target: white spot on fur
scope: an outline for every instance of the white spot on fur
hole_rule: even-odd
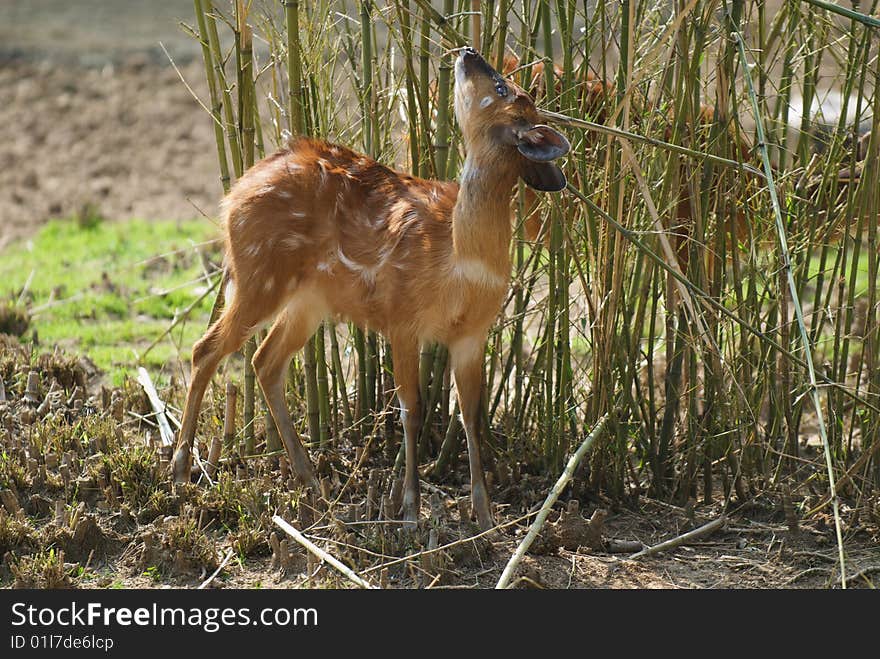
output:
[[[401,199],[394,203],[390,209],[388,214],[393,217],[398,217],[402,218],[411,207],[409,203],[405,200]],[[385,219],[383,218],[376,218],[379,219]]]
[[[322,272],[332,274],[338,261],[336,254],[331,252],[325,255],[325,259],[317,264],[317,269]]]
[[[229,306],[234,298],[236,289],[235,284],[233,280],[229,280],[224,288],[224,292],[225,306]]]
[[[274,278],[273,277],[269,277],[265,280],[264,285],[264,289],[266,292],[270,292],[274,288],[275,282]]]
[[[257,257],[261,251],[261,247],[258,243],[254,243],[249,245],[244,248],[244,253],[249,256],[253,257]]]
[[[258,195],[263,195],[270,194],[275,191],[275,185],[266,185],[259,188],[256,193]]]
[[[321,185],[325,184],[327,180],[327,168],[331,165],[328,161],[322,158],[318,158],[316,162],[319,166],[319,172],[321,181]]]
[[[490,96],[486,96],[481,99],[479,106],[482,109],[487,107],[493,103],[494,99]]]
[[[507,278],[500,275],[489,267],[485,262],[479,259],[469,258],[455,260],[454,271],[456,275],[473,283],[480,284],[492,288],[506,287],[507,283]]]
[[[292,193],[291,192],[282,190],[277,193],[279,198],[288,199],[292,197]]]
[[[340,208],[345,206],[347,201],[347,197],[343,191],[338,191],[335,198],[334,207],[334,215],[338,215],[340,211]]]
[[[301,219],[306,217],[307,213],[303,211],[299,211],[293,210],[291,211],[290,212],[290,216],[297,219]]]
[[[292,250],[296,250],[310,242],[308,238],[298,235],[290,235],[292,236],[285,237],[282,241],[283,246],[288,249]]]
[[[376,276],[385,264],[389,254],[387,251],[380,252],[380,259],[378,263],[369,266],[357,263],[348,258],[343,252],[341,248],[338,248],[337,253],[340,262],[351,271],[360,275],[364,282],[370,285],[374,285]]]

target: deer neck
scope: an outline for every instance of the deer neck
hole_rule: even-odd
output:
[[[481,158],[470,152],[465,161],[461,176],[460,187],[452,218],[453,256],[456,262],[478,262],[505,278],[509,275],[510,265],[509,248],[512,235],[510,204],[513,186],[516,181],[516,173],[510,171],[510,164],[487,158]]]

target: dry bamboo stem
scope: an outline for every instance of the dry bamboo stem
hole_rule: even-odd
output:
[[[235,424],[236,408],[237,388],[233,382],[227,382],[226,387],[226,395],[223,434],[223,440],[224,448],[227,454],[232,451],[235,434]]]
[[[720,517],[706,524],[674,538],[656,545],[649,547],[630,556],[627,560],[632,560],[644,557],[686,544],[695,539],[712,533],[720,528],[725,524],[727,520],[725,515],[721,515]]]
[[[139,366],[137,381],[142,385],[149,399],[154,411],[159,428],[162,445],[169,447],[174,444],[174,435],[165,412],[166,407],[165,403],[161,400],[149,375],[145,368]]]
[[[530,529],[526,536],[521,542],[506,566],[495,588],[502,589],[507,588],[515,570],[544,525],[552,507],[568,483],[572,479],[574,472],[581,460],[604,429],[610,414],[606,412],[569,460],[563,472],[549,493]]]
[[[234,553],[232,549],[229,549],[226,555],[220,564],[214,572],[203,582],[196,589],[205,589],[216,577],[229,561],[232,557]]]
[[[276,514],[272,519],[275,524],[316,557],[332,566],[354,583],[362,588],[369,589],[373,589],[374,587],[337,559],[324,550],[314,544],[295,528]]]

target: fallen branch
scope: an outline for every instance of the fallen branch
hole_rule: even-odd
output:
[[[220,564],[214,572],[203,582],[196,589],[204,589],[212,582],[233,556],[234,552],[232,549],[229,549],[226,555]]]
[[[322,561],[327,563],[334,567],[351,581],[362,588],[369,589],[373,589],[374,587],[337,559],[324,550],[320,548],[309,540],[299,531],[276,514],[272,519],[275,524],[296,541],[314,555]]]
[[[144,389],[149,399],[154,411],[159,428],[162,445],[169,447],[174,444],[174,435],[165,412],[165,403],[161,400],[149,375],[145,368],[139,366],[137,380]]]
[[[674,538],[656,545],[649,547],[630,556],[628,560],[632,560],[655,554],[673,548],[686,544],[695,539],[712,533],[722,527],[726,521],[726,516],[724,515],[706,524]]]
[[[572,477],[576,468],[595,440],[602,432],[610,415],[606,412],[569,460],[563,472],[549,493],[530,529],[526,536],[521,542],[507,564],[495,588],[502,589],[507,588],[514,571],[520,563],[526,552],[538,536],[546,521],[552,507]]]

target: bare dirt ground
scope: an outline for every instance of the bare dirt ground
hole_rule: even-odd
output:
[[[0,168],[0,249],[16,237],[27,236],[49,219],[94,211],[109,219],[143,218],[188,219],[214,213],[221,193],[212,128],[207,114],[183,84],[159,45],[160,38],[194,91],[204,97],[205,85],[196,44],[177,27],[177,18],[190,21],[191,4],[181,1],[60,3],[16,0],[0,4]]]
[[[522,472],[513,483],[496,474],[493,495],[503,527],[490,541],[480,537],[467,514],[466,460],[461,458],[456,472],[423,491],[423,528],[408,536],[382,518],[381,501],[370,498],[390,490],[389,460],[378,450],[358,468],[358,449],[348,443],[316,456],[321,473],[341,499],[331,518],[297,520],[297,490],[287,489],[276,462],[233,459],[220,470],[218,489],[195,485],[175,491],[168,482],[167,455],[156,447],[157,436],[143,392],[134,383],[122,390],[102,390],[87,358],[40,357],[33,371],[39,375],[39,387],[28,397],[26,353],[13,341],[0,346],[0,437],[3,449],[0,519],[0,584],[36,587],[194,587],[231,555],[211,587],[349,586],[341,577],[315,564],[293,543],[280,549],[284,536],[268,519],[275,510],[308,530],[311,537],[375,583],[396,587],[492,587],[527,526],[520,518],[540,504],[552,483],[549,478]],[[8,0],[0,5],[0,247],[32,233],[48,219],[82,212],[87,205],[112,220],[133,217],[184,219],[214,213],[220,193],[211,124],[156,44],[162,39],[198,95],[205,96],[196,45],[175,27],[178,19],[190,21],[191,3],[176,0],[59,3],[48,0]],[[685,546],[634,562],[609,551],[616,541],[653,545],[719,517],[721,501],[678,507],[639,496],[617,503],[573,489],[563,498],[579,502],[566,516],[560,502],[542,539],[523,563],[515,581],[517,587],[580,588],[725,588],[824,587],[838,583],[834,529],[827,514],[804,521],[791,513],[817,503],[822,492],[771,493],[731,509],[724,527]],[[862,500],[857,508],[845,508],[845,537],[851,586],[868,586],[878,578],[876,548],[880,535],[880,504]],[[206,416],[222,417],[221,395],[206,405]],[[598,509],[608,513],[601,528],[586,523]],[[167,401],[180,402],[180,386],[159,392]]]

